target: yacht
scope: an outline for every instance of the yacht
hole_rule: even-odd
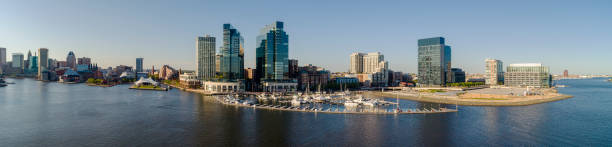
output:
[[[347,107],[356,107],[360,104],[352,101],[346,101],[345,103],[344,101],[344,106]]]
[[[3,80],[5,79],[0,78],[0,87],[8,86],[7,85],[7,83]]]

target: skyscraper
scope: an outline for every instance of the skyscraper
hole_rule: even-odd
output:
[[[569,78],[569,74],[567,69],[565,69],[563,73],[563,77],[567,78],[568,76]]]
[[[6,56],[7,58],[6,52],[6,48],[0,47],[0,67],[5,64],[6,64],[7,59]]]
[[[297,79],[298,77],[299,70],[298,65],[298,60],[296,59],[290,59],[288,60],[289,64],[289,78],[293,79]]]
[[[363,73],[364,72],[363,67],[363,56],[366,54],[362,53],[359,53],[355,52],[350,55],[350,64],[349,73],[353,73],[354,74],[359,73]]]
[[[257,38],[256,59],[256,69],[257,71],[256,76],[258,76],[260,80],[272,80],[270,81],[287,80],[288,78],[288,36],[284,30],[283,26],[283,22],[278,21],[274,23],[266,26],[265,28],[261,29],[260,34]]]
[[[75,69],[76,67],[77,61],[76,63],[76,58],[75,54],[71,51],[70,51],[67,56],[66,60],[68,68],[69,67]],[[39,59],[41,59],[40,54],[41,54],[39,51]]]
[[[445,44],[445,39],[442,37],[433,37],[435,38],[418,39],[418,81],[419,85],[424,86],[442,86],[446,85],[446,82],[450,82],[452,76],[450,71],[451,67],[451,47],[446,45]]]
[[[238,30],[234,28],[231,24],[223,24],[223,46],[221,49],[221,53],[222,57],[220,61],[221,65],[220,66],[221,78],[225,80],[233,81],[243,79],[244,66],[243,43],[243,39]]]
[[[197,50],[196,56],[197,61],[196,65],[197,67],[196,71],[198,79],[198,80],[205,81],[209,81],[215,78],[215,62],[216,58],[215,53],[216,55],[215,44],[216,40],[215,37],[211,37],[210,35],[206,35],[205,37],[198,37],[196,42]]]
[[[143,72],[143,58],[136,58],[136,72]]]
[[[42,73],[48,69],[48,49],[46,48],[39,48],[38,51],[38,76],[40,80],[44,80],[46,78],[44,78]]]
[[[503,63],[501,60],[491,59],[486,59],[485,62],[486,62],[485,73],[485,83],[488,85],[498,85],[502,83],[504,79]]]
[[[24,56],[22,53],[13,53],[12,56],[12,66],[10,67],[15,68],[21,68],[19,69],[23,68]]]
[[[378,72],[386,72],[387,69],[388,71],[388,61],[384,61],[384,55],[383,55],[379,52],[365,53],[361,53],[355,52],[357,53],[352,53],[350,56],[351,63],[350,68],[350,73],[359,74],[372,74]]]

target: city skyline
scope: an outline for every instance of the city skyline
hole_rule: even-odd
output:
[[[301,64],[311,64],[320,66],[335,72],[348,72],[349,60],[345,56],[353,52],[380,52],[387,55],[390,70],[417,73],[417,39],[441,36],[451,40],[447,43],[453,45],[453,67],[461,68],[468,73],[483,73],[484,59],[495,58],[510,63],[538,62],[550,66],[551,73],[560,74],[566,69],[577,74],[609,74],[612,69],[599,68],[598,63],[610,62],[604,57],[611,52],[612,45],[599,43],[610,39],[611,30],[604,26],[611,26],[610,15],[609,2],[593,3],[578,3],[558,2],[554,5],[544,2],[531,2],[527,6],[520,2],[498,4],[488,3],[472,6],[470,2],[445,2],[440,12],[421,14],[419,5],[437,3],[423,2],[407,2],[386,4],[359,2],[342,6],[342,2],[331,2],[326,7],[309,3],[287,4],[281,8],[284,14],[274,13],[270,11],[248,14],[237,12],[229,12],[223,15],[206,15],[232,7],[228,2],[216,2],[198,3],[189,7],[183,7],[191,4],[185,1],[173,3],[155,2],[139,8],[137,3],[121,2],[44,2],[37,3],[12,2],[0,7],[10,13],[0,14],[6,21],[0,26],[0,32],[7,32],[0,37],[0,47],[7,48],[6,54],[22,53],[39,48],[49,48],[49,58],[62,60],[69,51],[73,51],[81,57],[90,57],[96,63],[103,67],[119,65],[132,65],[134,58],[141,57],[150,59],[143,67],[160,66],[166,64],[179,68],[195,70],[195,55],[193,38],[205,33],[221,39],[222,35],[219,25],[229,22],[240,29],[245,41],[245,67],[255,67],[255,38],[260,27],[272,21],[284,21],[291,40],[289,58],[299,60]],[[259,7],[250,8],[242,6],[247,11],[257,8],[272,8],[265,3],[247,2]],[[167,13],[153,11],[160,7],[175,10]],[[193,20],[191,16],[203,14],[209,19]],[[433,20],[426,22],[415,21],[429,17],[437,17],[442,20]],[[44,14],[38,12],[63,8],[63,11],[50,11]],[[39,11],[18,13],[27,8]],[[362,12],[365,8],[372,8],[374,13]],[[113,7],[117,12],[103,9],[105,6]],[[308,11],[315,8],[321,10],[315,14]],[[164,23],[147,23],[166,19]],[[216,50],[223,43],[218,39]],[[514,6],[525,9],[507,9]],[[397,14],[390,16],[384,16],[392,12]],[[72,14],[67,12],[83,12],[78,14]],[[496,39],[483,40],[492,36]],[[123,56],[114,56],[120,52]],[[184,8],[181,12],[175,9]],[[347,10],[342,12],[333,9]],[[442,25],[438,22],[449,22]],[[341,17],[342,21],[334,20]],[[567,23],[568,19],[575,20]],[[487,14],[481,13],[487,10]]]

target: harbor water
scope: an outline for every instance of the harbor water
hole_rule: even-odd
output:
[[[0,145],[5,146],[318,146],[322,145],[341,146],[503,146],[512,145],[551,146],[604,146],[612,144],[612,82],[601,79],[563,80],[556,82],[568,87],[558,89],[560,93],[573,95],[574,98],[553,102],[527,106],[505,107],[487,107],[459,106],[459,111],[452,113],[395,115],[391,114],[333,114],[257,109],[220,104],[215,98],[173,89],[164,91],[130,90],[128,85],[120,85],[112,87],[93,87],[82,84],[64,84],[52,82],[42,82],[29,79],[15,79],[7,78],[6,82],[15,82],[5,87],[0,87]],[[451,106],[400,100],[401,108],[407,108],[456,107]],[[395,102],[393,97],[384,100]]]

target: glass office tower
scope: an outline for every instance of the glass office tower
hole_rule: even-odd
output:
[[[216,62],[215,64],[216,56],[216,38],[209,35],[204,36],[206,37],[197,37],[196,45],[197,49],[196,52],[196,60],[197,58],[196,67],[196,71],[198,80],[205,81],[209,81],[215,78],[215,72]]]
[[[143,58],[136,58],[136,72],[143,72]]]
[[[221,79],[232,81],[243,79],[244,58],[243,39],[240,35],[240,32],[236,29],[230,24],[223,24],[223,46],[221,50],[220,71],[222,76]]]
[[[418,84],[421,86],[443,86],[452,79],[451,66],[451,47],[446,45],[445,44],[445,39],[442,37],[437,37],[433,38],[422,39],[418,40]]]
[[[283,28],[283,22],[278,21],[274,23],[269,25],[261,30],[260,34],[257,38],[256,59],[256,67],[258,79],[268,81],[273,81],[288,80],[288,74],[288,36]]]

